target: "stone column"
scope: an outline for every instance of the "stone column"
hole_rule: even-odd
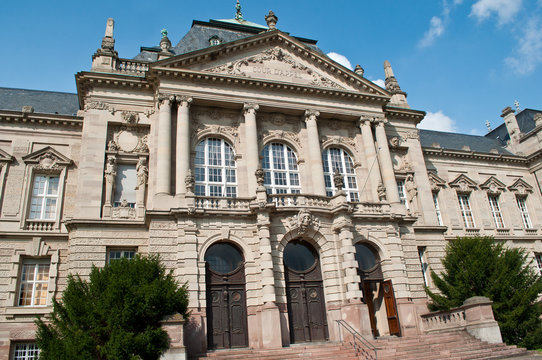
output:
[[[170,194],[171,188],[171,106],[175,96],[167,96],[161,95],[159,98],[159,113],[158,126],[157,149],[157,162],[156,185],[156,193],[165,194]]]
[[[190,129],[189,108],[193,98],[186,96],[176,96],[176,99],[178,106],[176,142],[176,194],[181,194],[186,193],[185,179],[186,179],[190,165],[190,155],[191,151],[190,142]]]
[[[305,120],[307,129],[308,145],[309,168],[311,172],[312,176],[313,193],[317,195],[325,196],[326,194],[322,158],[317,123],[317,118],[320,114],[319,111],[311,110],[307,110],[305,113]]]
[[[388,145],[388,142],[385,130],[385,123],[388,121],[384,119],[377,119],[375,133],[376,139],[379,149],[379,157],[383,181],[386,191],[387,199],[390,204],[400,204],[398,189],[390,153]]]
[[[342,256],[342,264],[344,271],[344,281],[346,288],[346,296],[347,300],[361,299],[362,293],[359,287],[360,278],[357,272],[358,265],[355,259],[355,248],[353,244],[353,239],[354,239],[351,220],[346,218],[345,216],[338,216],[334,222],[333,229],[337,232],[341,246],[340,247],[340,252]]]
[[[254,175],[259,166],[259,155],[257,131],[256,112],[260,107],[256,104],[245,103],[243,108],[244,112],[245,126],[245,142],[246,164],[248,184],[248,196],[251,197],[256,195],[256,179]]]
[[[372,131],[371,120],[367,118],[362,117],[359,122],[359,125],[361,130],[365,155],[367,160],[368,172],[368,180],[370,180],[371,197],[370,197],[373,201],[378,200],[378,198],[375,193],[375,190],[381,180],[380,175],[380,168],[377,160],[377,156],[374,144],[374,139]]]

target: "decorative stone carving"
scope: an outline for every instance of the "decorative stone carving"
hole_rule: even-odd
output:
[[[192,143],[195,143],[196,140],[202,137],[207,134],[212,135],[221,134],[225,134],[229,135],[235,144],[238,140],[238,128],[233,126],[215,125],[217,124],[210,125],[204,124],[200,124],[193,130],[192,137]]]
[[[405,183],[406,195],[409,206],[409,209],[412,214],[417,214],[417,192],[418,194],[417,188],[414,182],[414,178],[413,175],[409,174],[406,178]]]
[[[263,169],[259,168],[255,171],[256,180],[259,188],[260,187],[264,187],[265,179],[265,173]]]
[[[137,112],[127,111],[122,111],[121,115],[124,122],[131,125],[136,124],[139,122],[139,115]]]
[[[56,163],[57,161],[56,157],[52,154],[48,152],[39,157],[39,161],[36,167],[37,169],[44,170],[55,170],[59,169],[59,167]]]
[[[104,176],[108,184],[114,184],[116,175],[116,157],[114,156],[107,156],[106,168],[104,172]]]
[[[119,146],[118,145],[114,140],[110,140],[108,143],[107,150],[110,151],[117,151],[119,150]]]
[[[254,103],[244,103],[243,110],[245,115],[246,114],[249,112],[255,112],[259,110],[259,105]]]
[[[449,183],[450,187],[456,188],[458,192],[467,193],[471,191],[477,187],[477,183],[472,180],[465,175],[461,173],[458,177]]]
[[[380,202],[385,202],[386,200],[386,189],[382,182],[380,181],[377,187],[377,189],[378,197]]]
[[[401,157],[400,162],[398,169],[399,171],[403,171],[407,172],[412,171],[412,167],[408,158],[408,156],[409,155],[405,154]]]
[[[115,218],[122,218],[126,219],[131,218],[135,218],[136,216],[136,212],[134,208],[130,207],[130,206],[126,199],[123,199],[118,207],[114,207],[112,210],[112,217]]]
[[[542,126],[542,114],[540,113],[538,113],[534,115],[535,127],[537,127]]]
[[[147,161],[145,157],[141,157],[138,162],[136,166],[137,177],[137,181],[136,185],[135,190],[142,189],[144,189],[148,179],[148,172]]]
[[[406,138],[409,139],[419,140],[419,130],[414,130],[406,133]]]
[[[293,142],[299,146],[301,146],[301,142],[299,138],[298,134],[290,131],[278,130],[268,130],[263,132],[260,136],[261,140],[264,144],[274,139],[285,139],[289,140]]]
[[[193,194],[194,190],[195,183],[195,179],[190,168],[188,171],[186,178],[185,176],[185,181],[186,191]]]
[[[334,183],[337,190],[338,191],[342,191],[342,190],[344,186],[344,182],[343,177],[337,169],[336,169],[333,176]]]
[[[148,142],[148,127],[136,126],[128,124],[124,124],[119,127],[113,127],[110,129],[108,137],[111,139],[108,143],[108,151],[121,151],[127,153],[149,153]]]
[[[401,138],[396,136],[390,139],[390,147],[395,148],[399,146],[401,142]]]
[[[96,110],[104,110],[109,111],[113,115],[116,111],[112,106],[104,102],[100,101],[93,100],[85,103],[84,109],[87,110],[95,109]]]
[[[209,72],[248,77],[266,77],[293,78],[299,81],[305,80],[309,85],[340,89],[344,88],[328,78],[317,73],[305,65],[296,61],[293,57],[278,46],[268,49],[259,54],[246,58],[227,63],[207,70]],[[263,66],[272,64],[274,62],[278,62],[289,65],[290,70],[277,66],[273,67]]]
[[[345,137],[341,136],[322,136],[321,139],[322,146],[323,148],[327,148],[335,144],[343,144],[348,146],[357,151],[357,146],[356,141],[352,138]]]
[[[289,222],[289,226],[290,230],[297,229],[298,234],[301,235],[307,234],[311,230],[318,231],[320,227],[320,221],[314,217],[310,211],[306,209],[301,209],[297,215],[290,218],[288,222]]]
[[[269,29],[269,31],[275,30],[276,28],[276,24],[278,20],[278,18],[274,13],[274,12],[270,10],[268,14],[265,17],[265,19]]]
[[[533,192],[533,187],[523,180],[524,179],[518,178],[513,184],[508,187],[508,191],[509,190],[513,192],[517,194],[515,195],[521,195],[525,196],[529,193]]]
[[[445,181],[438,176],[432,171],[428,171],[428,177],[430,182],[431,190],[434,192],[438,192],[442,187],[443,189],[446,185],[446,181]]]
[[[50,146],[48,146],[29,154],[23,156],[23,161],[28,164],[33,164],[31,165],[43,172],[60,172],[64,168],[72,164],[72,160],[68,158]]]
[[[505,184],[500,181],[495,177],[491,175],[485,182],[480,185],[480,188],[485,190],[490,194],[497,195],[504,191],[505,191],[506,187]]]

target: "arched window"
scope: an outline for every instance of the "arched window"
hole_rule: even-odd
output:
[[[289,147],[280,143],[272,143],[265,146],[263,150],[263,161],[262,166],[265,172],[265,184],[268,194],[279,194],[300,193],[301,189],[299,179],[299,174],[296,153]]]
[[[196,154],[194,163],[195,179],[195,195],[200,196],[212,196],[237,197],[236,165],[232,146],[223,140],[216,138],[207,138],[196,145]]]
[[[351,156],[345,151],[339,148],[329,148],[324,151],[322,155],[323,159],[324,175],[325,179],[326,191],[327,196],[333,196],[336,190],[336,188],[333,177],[334,173],[337,171],[343,176],[343,190],[347,193],[348,201],[359,201],[359,196],[353,162]]]
[[[219,242],[211,245],[205,254],[204,260],[208,263],[210,268],[214,271],[221,274],[229,273],[237,269],[243,261],[243,256],[239,249],[232,244],[225,242]]]

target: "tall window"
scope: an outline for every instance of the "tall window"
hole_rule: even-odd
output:
[[[339,148],[329,148],[324,151],[322,155],[323,159],[324,174],[327,196],[331,196],[335,193],[336,187],[333,177],[336,171],[343,176],[343,189],[347,194],[348,201],[359,201],[359,195],[353,163],[351,156],[345,151]]]
[[[535,260],[539,271],[541,276],[542,276],[542,253],[535,253]]]
[[[13,357],[12,355],[13,360],[38,360],[39,356],[39,349],[35,343],[15,343],[13,350]]]
[[[429,266],[427,262],[426,255],[426,247],[418,247],[418,253],[421,266],[422,275],[425,287],[426,286],[427,288],[429,286],[428,269]]]
[[[408,208],[408,204],[406,196],[405,180],[401,179],[402,180],[397,180],[397,185],[399,197],[400,202]]]
[[[213,138],[208,138],[197,144],[194,168],[195,172],[195,195],[200,196],[237,197],[236,166],[234,154],[233,150],[230,144],[221,139]]]
[[[433,200],[435,208],[438,224],[442,226],[443,224],[440,207],[439,206],[438,198],[438,194],[437,192],[433,192]]]
[[[36,175],[34,178],[33,186],[30,209],[29,218],[34,219],[51,220],[55,219],[58,199],[58,195],[59,175]]]
[[[265,172],[265,185],[268,194],[279,194],[300,193],[301,187],[300,188],[299,174],[296,153],[289,147],[280,143],[272,143],[265,146],[262,153],[263,157],[262,166]]]
[[[474,228],[475,224],[470,204],[469,195],[467,194],[459,194],[458,196],[458,200],[464,224],[466,228]]]
[[[122,201],[125,200],[127,201],[129,207],[134,208],[136,203],[136,193],[135,186],[136,188],[137,179],[136,164],[119,164],[117,167],[117,174],[115,178],[115,188],[113,202],[113,206],[116,207],[120,206]]]
[[[499,203],[499,199],[498,196],[492,195],[488,195],[488,198],[491,209],[492,215],[493,218],[496,226],[496,228],[504,228],[505,226],[502,215]]]
[[[110,249],[108,252],[108,262],[124,258],[128,259],[132,259],[135,257],[136,251],[135,249],[131,248],[129,249]]]
[[[27,259],[23,261],[19,282],[19,291],[18,306],[46,306],[47,292],[49,278],[50,260],[48,259]]]
[[[525,229],[530,229],[532,228],[532,224],[530,218],[526,204],[526,198],[524,197],[516,197],[516,201],[522,218],[523,224]]]

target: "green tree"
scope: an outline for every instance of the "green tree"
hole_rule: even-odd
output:
[[[40,360],[60,360],[67,359],[93,360],[158,359],[169,346],[167,333],[160,327],[160,321],[166,316],[179,313],[186,317],[188,300],[186,287],[178,285],[171,273],[167,272],[157,256],[143,257],[137,256],[133,260],[123,259],[116,260],[102,268],[93,267],[88,281],[83,280],[77,275],[69,275],[67,285],[59,302],[53,300],[53,311],[50,318],[45,322],[40,319],[36,320],[37,328],[36,342],[41,350]]]
[[[444,270],[440,276],[432,271],[431,276],[440,293],[436,293],[426,289],[432,301],[428,307],[432,310],[444,310],[461,306],[466,299],[473,296],[486,296],[492,300],[494,315],[499,324],[504,342],[511,344],[515,344],[529,348],[540,348],[542,344],[542,322],[540,318],[542,307],[537,302],[537,298],[542,292],[542,279],[536,273],[527,259],[527,255],[523,249],[509,248],[489,237],[463,237],[450,241],[446,249],[446,254],[443,260]]]

